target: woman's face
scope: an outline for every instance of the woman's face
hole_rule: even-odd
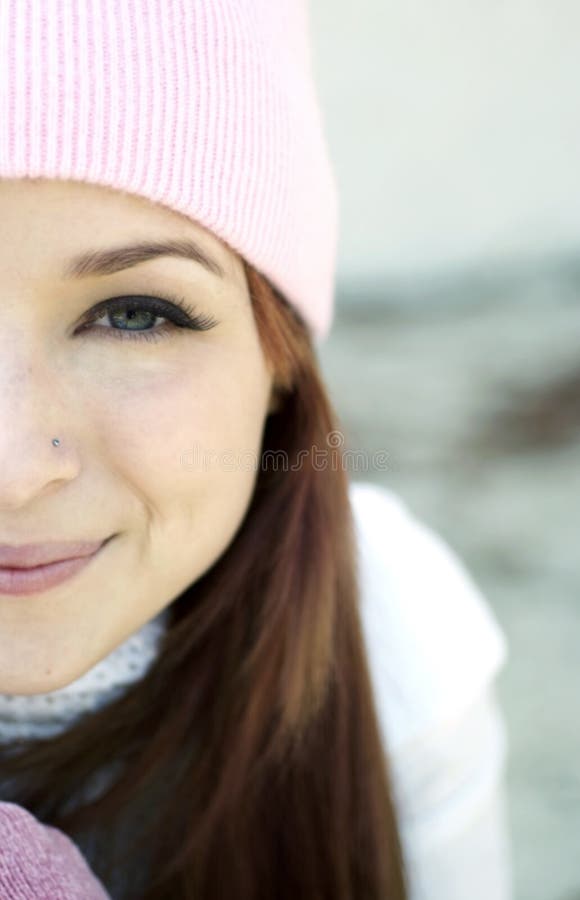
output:
[[[210,567],[229,545],[242,521],[253,493],[265,419],[272,404],[272,377],[261,350],[241,259],[214,235],[183,216],[141,198],[96,185],[50,180],[0,180],[0,543],[14,545],[55,541],[99,541],[116,535],[73,577],[48,589],[17,596],[0,591],[0,692],[30,694],[55,690],[75,680],[171,602]],[[137,263],[135,253],[102,270],[70,274],[75,258],[139,244],[192,241],[224,274],[218,275],[196,260],[166,254]],[[148,309],[146,298],[181,297],[209,327],[199,330],[168,324],[169,315]],[[134,307],[95,310],[97,303],[119,297],[132,298]]]

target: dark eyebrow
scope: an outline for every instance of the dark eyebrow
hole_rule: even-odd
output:
[[[149,242],[141,242],[131,245],[103,250],[85,252],[71,259],[63,272],[63,278],[78,278],[93,275],[109,275],[162,256],[176,256],[192,260],[200,264],[213,274],[221,278],[225,278],[225,273],[222,267],[196,243],[188,238],[181,240],[168,240]]]

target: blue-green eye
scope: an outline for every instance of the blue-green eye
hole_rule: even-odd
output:
[[[188,329],[196,331],[206,331],[216,326],[219,322],[210,316],[198,313],[185,299],[178,297],[167,298],[130,295],[122,297],[117,297],[102,301],[92,308],[79,330],[81,333],[86,331],[95,332],[103,337],[124,340],[142,340],[155,341],[162,337],[167,337],[181,329]],[[111,323],[111,327],[93,324],[100,319],[104,319]],[[154,325],[157,318],[162,318],[167,321],[161,325]]]

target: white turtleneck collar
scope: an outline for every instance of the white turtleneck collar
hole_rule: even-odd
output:
[[[13,739],[52,736],[63,731],[84,713],[95,709],[110,702],[123,693],[127,686],[144,676],[157,655],[159,642],[166,628],[169,611],[166,607],[153,619],[148,622],[80,677],[62,688],[47,693],[30,695],[0,694],[0,742],[6,743]]]

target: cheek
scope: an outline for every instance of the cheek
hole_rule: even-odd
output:
[[[108,468],[119,483],[128,514],[145,521],[143,552],[157,554],[159,564],[170,561],[175,565],[179,548],[184,547],[184,565],[195,567],[197,577],[216,559],[229,543],[242,520],[251,498],[256,477],[269,388],[266,372],[259,366],[240,368],[233,367],[230,363],[201,370],[187,367],[135,373],[120,386],[116,382],[114,402],[107,390],[92,405]]]

